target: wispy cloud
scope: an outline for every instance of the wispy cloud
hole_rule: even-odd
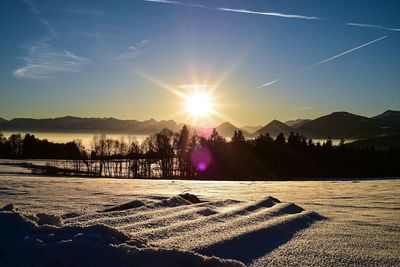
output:
[[[387,35],[381,37],[368,42],[353,48],[346,51],[333,56],[308,66],[302,69],[299,69],[304,71],[309,70],[318,66],[336,59],[350,53],[362,48],[368,46],[372,44],[380,41],[388,37]],[[271,85],[280,81],[282,79],[276,79],[276,80],[269,82],[266,83],[258,87],[259,88],[266,87]]]
[[[44,25],[47,30],[47,31],[51,36],[56,37],[59,35],[58,33],[51,23],[46,19],[42,17],[41,18],[40,16],[39,21],[42,25]]]
[[[30,79],[45,80],[67,72],[77,72],[82,71],[85,65],[91,62],[91,60],[77,55],[67,49],[62,49],[51,44],[60,43],[58,40],[60,36],[50,21],[46,19],[41,9],[33,0],[24,0],[24,2],[29,11],[35,15],[39,23],[43,25],[47,32],[46,36],[39,41],[35,41],[27,42],[21,46],[25,52],[25,56],[18,58],[23,61],[23,65],[15,70],[11,73],[17,78],[25,78]],[[76,9],[70,9],[65,12],[71,12],[88,15],[101,15],[100,10]]]
[[[58,50],[45,41],[38,42],[29,42],[22,47],[28,51],[26,56],[21,58],[25,64],[14,71],[13,75],[18,78],[26,78],[42,80],[52,78],[59,74],[67,72],[78,72],[82,70],[84,66],[90,62],[90,60],[86,58],[78,56],[70,51],[66,50]]]
[[[138,47],[133,46],[129,46],[131,47],[128,47],[128,51],[127,51],[122,54],[117,56],[116,59],[122,60],[125,59],[135,59],[140,53],[137,48]]]
[[[386,36],[381,37],[373,40],[369,42],[363,44],[359,46],[353,48],[344,52],[338,54],[329,58],[323,60],[309,66],[304,69],[307,70],[315,67],[333,60],[345,55],[362,48],[387,38],[387,34]]]
[[[294,19],[316,20],[322,19],[321,18],[313,16],[308,16],[293,14],[288,14],[273,12],[264,12],[245,9],[236,9],[224,7],[210,7],[198,4],[184,3],[179,1],[161,0],[145,0],[143,1],[149,2],[166,4],[181,5],[181,6],[196,7],[201,8],[221,11],[226,12],[242,13],[247,14],[257,15],[270,16],[287,18]]]
[[[35,3],[34,0],[25,0],[24,2],[31,13],[35,14],[40,24],[42,24],[46,29],[49,35],[54,36],[52,37],[57,37],[58,35],[57,31],[55,29],[51,23],[45,18],[44,18],[40,9]]]
[[[36,5],[33,0],[26,0],[24,1],[25,3],[28,7],[31,12],[36,14],[40,14],[40,10],[39,9]]]
[[[386,30],[390,31],[394,31],[399,32],[400,30],[400,28],[395,28],[387,27],[380,25],[369,24],[353,23],[346,23],[346,25],[351,26],[361,27],[372,28]]]
[[[140,50],[142,47],[150,42],[150,40],[143,40],[132,46],[129,46],[127,51],[117,56],[116,59],[120,60],[131,59],[136,59],[138,55],[142,54],[141,53]]]

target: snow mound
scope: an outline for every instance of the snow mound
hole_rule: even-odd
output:
[[[164,199],[160,201],[145,203],[140,200],[136,200],[106,209],[99,211],[100,212],[114,212],[123,211],[127,210],[140,208],[147,209],[153,209],[161,207],[163,208],[168,207],[174,207],[186,205],[196,204],[201,202],[197,196],[187,193],[182,194],[168,198],[169,199]]]
[[[0,211],[16,211],[16,210],[13,204],[11,203],[4,206],[5,207],[0,208]]]
[[[178,196],[192,203],[192,204],[196,204],[201,202],[201,200],[195,195],[189,193],[185,193],[183,194],[179,194]]]
[[[133,240],[121,232],[103,225],[96,225],[88,227],[71,226],[59,227],[44,225],[40,225],[18,213],[4,211],[0,213],[0,266],[94,266],[98,267],[105,266],[141,266],[145,267],[149,266],[230,266],[237,267],[245,265],[235,260],[226,260],[215,257],[208,257],[193,252],[174,249],[150,248],[139,248],[135,245],[143,245],[140,240]]]
[[[215,210],[210,208],[207,208],[197,211],[197,213],[204,216],[208,216],[213,215],[219,213]]]
[[[213,255],[224,258],[229,258],[239,260],[247,264],[249,264],[255,259],[260,257],[273,250],[282,244],[288,242],[298,232],[308,227],[315,222],[324,219],[322,216],[314,212],[303,212],[291,215],[287,215],[281,218],[276,218],[252,225],[248,225],[245,227],[237,227],[235,233],[227,234],[223,239],[209,239],[193,250],[197,252],[206,255]]]
[[[0,214],[0,237],[1,235],[0,244],[0,248],[3,252],[3,245],[8,243],[12,243],[13,240],[27,235],[28,233],[32,231],[38,226],[33,222],[15,212],[1,211]]]
[[[304,210],[303,208],[293,203],[287,203],[286,205],[282,206],[282,207],[279,211],[280,213],[287,214],[294,214],[303,212]]]
[[[119,211],[136,208],[141,207],[145,205],[145,203],[139,200],[136,200],[117,206],[111,208],[105,209],[99,212],[106,212]]]
[[[35,215],[31,214],[27,214],[24,216],[25,218],[35,222],[36,224],[41,225],[45,225],[62,226],[63,224],[63,220],[60,216],[52,214],[43,213],[39,213]],[[6,211],[11,212],[17,213],[18,211],[12,203],[5,205],[4,207],[0,209],[0,212]]]
[[[253,204],[248,205],[246,209],[245,210],[246,212],[250,212],[263,208],[268,208],[273,206],[279,203],[281,203],[280,200],[270,196],[267,197]]]
[[[59,226],[63,226],[63,221],[61,217],[56,215],[43,213],[38,213],[40,214],[36,214],[37,220],[37,224],[40,225],[48,225]]]
[[[164,200],[163,199],[159,205],[163,207],[173,207],[185,205],[190,205],[193,203],[184,198],[178,195],[179,196],[174,196],[170,198]]]

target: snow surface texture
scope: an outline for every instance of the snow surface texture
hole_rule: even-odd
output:
[[[324,218],[314,212],[307,212],[297,205],[289,203],[281,203],[276,198],[269,197],[255,203],[240,205],[233,201],[200,202],[195,195],[187,194],[145,204],[140,201],[134,201],[96,213],[63,219],[59,216],[44,213],[23,215],[12,205],[6,205],[0,212],[0,252],[0,266],[17,266],[37,264],[44,266],[74,266],[78,264],[82,266],[172,266],[244,266],[275,248],[291,239],[295,233]],[[230,210],[220,211],[218,207],[226,208],[233,205]]]
[[[400,179],[281,182],[231,182],[97,179],[49,177],[13,174],[7,168],[7,173],[2,175],[0,165],[0,208],[5,206],[0,212],[0,266],[208,266],[354,266],[400,266]],[[188,191],[192,194],[180,194]]]
[[[127,235],[119,231],[104,225],[97,225],[89,227],[72,226],[56,227],[49,225],[39,225],[18,213],[12,212],[0,212],[0,245],[1,251],[0,262],[1,266],[222,266],[244,266],[240,263],[232,260],[225,260],[214,257],[206,257],[192,252],[157,248],[137,248],[143,244],[141,240],[132,239]]]

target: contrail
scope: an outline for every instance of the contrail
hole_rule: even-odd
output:
[[[263,12],[245,9],[235,9],[223,7],[210,7],[199,4],[194,4],[186,3],[178,1],[170,0],[143,0],[146,2],[150,2],[157,3],[178,5],[190,7],[194,7],[212,10],[227,12],[242,13],[247,14],[269,16],[280,17],[294,19],[316,20],[320,20],[321,18],[313,16],[307,16],[292,14],[288,14],[273,12]],[[379,41],[387,38],[387,35],[379,38],[356,47],[331,57],[299,70],[308,70],[338,58],[342,56],[362,48]],[[346,25],[351,26],[364,27],[380,29],[392,31],[400,31],[400,29],[396,28],[391,28],[379,25],[368,24],[354,23],[346,23]],[[280,78],[275,80],[268,82],[256,88],[262,88],[276,83],[281,80]]]
[[[275,80],[274,80],[270,82],[264,84],[256,88],[259,88],[257,89],[268,86],[280,81],[282,79],[277,79]]]
[[[287,14],[272,12],[263,12],[255,11],[244,9],[236,9],[226,8],[220,7],[222,8],[212,8],[214,9],[222,11],[231,12],[241,13],[258,15],[271,16],[281,17],[288,18],[302,19],[311,20],[317,20],[321,19],[319,17],[315,17],[299,15],[291,14]]]
[[[400,28],[393,28],[387,27],[380,25],[369,24],[353,23],[346,23],[346,25],[351,26],[363,27],[370,28],[381,29],[391,31],[395,31],[399,32],[400,30]]]
[[[221,11],[225,12],[229,12],[240,13],[257,15],[270,16],[287,18],[294,19],[316,20],[320,20],[321,18],[313,16],[308,16],[293,14],[288,14],[273,12],[263,12],[245,9],[235,9],[223,7],[208,7],[203,5],[197,4],[184,3],[179,1],[165,0],[144,0],[145,2],[149,2],[167,4],[179,5],[184,6],[201,8],[205,9]]]
[[[388,35],[384,36],[374,40],[361,45],[346,51],[331,57],[316,63],[305,68],[305,70],[307,70],[315,67],[328,62],[335,59],[352,52],[362,48],[379,41],[384,39],[388,37],[386,36]]]
[[[318,62],[302,69],[298,69],[305,71],[311,69],[320,65],[328,62],[338,58],[342,56],[357,50],[372,44],[376,42],[380,41],[388,37],[387,35],[384,36],[379,38],[363,44],[361,45],[346,51],[331,57]],[[271,85],[280,81],[282,79],[276,79],[276,80],[266,83],[256,88],[260,88],[265,87]]]

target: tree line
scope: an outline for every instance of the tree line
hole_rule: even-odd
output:
[[[380,150],[373,147],[356,148],[346,145],[343,139],[339,145],[334,146],[330,137],[322,144],[295,133],[291,133],[287,138],[281,133],[274,139],[269,134],[259,136],[253,139],[246,139],[240,130],[236,131],[230,140],[223,137],[214,129],[208,137],[201,137],[185,126],[178,132],[174,132],[168,129],[164,129],[160,132],[149,136],[140,143],[134,138],[124,138],[116,139],[108,138],[104,135],[95,135],[91,143],[90,148],[86,149],[79,140],[63,144],[58,144],[36,138],[28,133],[23,137],[17,134],[6,138],[0,133],[0,158],[27,158],[62,159],[66,161],[55,161],[56,167],[77,175],[134,178],[167,178],[233,180],[250,180],[283,179],[298,177],[371,177],[396,176],[400,175],[400,151],[393,148],[386,150]]]
[[[29,159],[75,159],[79,158],[83,156],[82,151],[82,147],[79,147],[79,142],[70,142],[63,144],[56,143],[50,142],[47,139],[41,140],[30,134],[23,136],[20,134],[13,134],[6,138],[4,134],[0,133],[0,158],[20,159],[24,158]]]

